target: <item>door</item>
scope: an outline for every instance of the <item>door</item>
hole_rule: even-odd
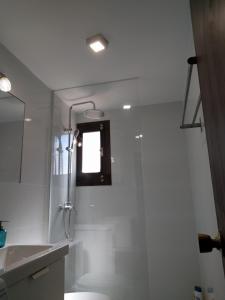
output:
[[[195,44],[200,85],[203,109],[204,114],[210,164],[212,179],[218,224],[222,243],[222,249],[225,237],[225,0],[190,0],[194,40]],[[223,265],[225,271],[225,258],[223,254]]]

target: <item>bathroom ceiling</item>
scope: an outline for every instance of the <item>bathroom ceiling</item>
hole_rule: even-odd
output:
[[[187,67],[185,59],[193,54],[188,0],[66,0],[8,0],[1,2],[0,19],[0,39],[3,44],[38,77],[49,87],[54,90],[67,87],[78,86],[135,77],[140,79],[134,80],[135,86],[129,84],[130,90],[126,90],[126,82],[114,84],[105,85],[100,88],[86,88],[71,90],[61,94],[66,100],[69,92],[69,101],[78,97],[80,92],[90,95],[95,89],[95,95],[101,103],[109,94],[116,107],[125,102],[133,101],[135,105],[139,105],[182,100],[183,98]],[[102,33],[109,41],[109,47],[105,53],[94,54],[87,48],[85,39],[97,33]],[[130,99],[135,97],[139,100]],[[117,86],[120,85],[120,92]],[[134,86],[136,89],[133,94]]]

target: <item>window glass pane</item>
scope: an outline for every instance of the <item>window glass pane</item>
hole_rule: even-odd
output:
[[[100,131],[97,131],[93,132],[89,132],[83,133],[82,150],[82,173],[99,173],[101,169],[101,156],[100,149],[101,145],[100,140]]]

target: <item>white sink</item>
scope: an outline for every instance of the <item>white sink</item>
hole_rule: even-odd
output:
[[[28,261],[31,257],[49,249],[52,248],[52,245],[9,245],[9,246],[2,248],[0,248],[0,274],[9,270]]]

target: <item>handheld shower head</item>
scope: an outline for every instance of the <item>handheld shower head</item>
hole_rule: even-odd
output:
[[[75,129],[74,132],[74,138],[76,138],[77,139],[79,135],[79,129]]]
[[[73,151],[74,145],[76,144],[78,136],[79,136],[79,129],[75,129],[74,132],[72,141],[70,149],[71,150]]]

